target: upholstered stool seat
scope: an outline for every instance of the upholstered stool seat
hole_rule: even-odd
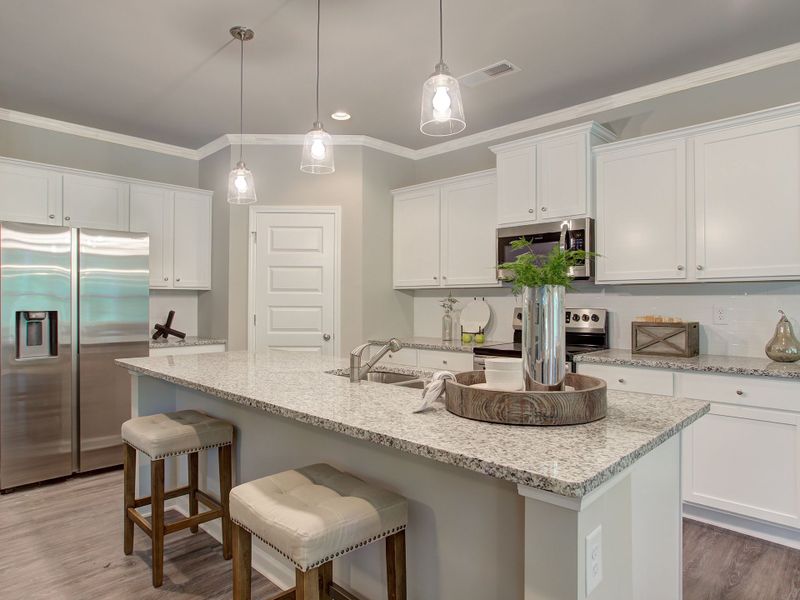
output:
[[[163,458],[231,444],[233,437],[233,426],[229,423],[192,410],[185,410],[180,412],[156,414],[131,419],[123,423],[121,433],[123,441],[155,460]]]
[[[200,524],[218,518],[222,520],[223,542],[223,558],[231,559],[231,529],[228,506],[229,496],[232,483],[231,460],[234,427],[229,423],[192,410],[171,413],[157,414],[130,419],[123,424],[121,432],[124,451],[124,550],[126,556],[132,554],[134,525],[138,525],[152,541],[152,578],[154,587],[162,586],[163,579],[164,536],[186,528],[196,533]],[[218,501],[199,489],[198,452],[218,447],[220,497]],[[188,459],[188,485],[165,492],[165,458],[185,454]],[[135,498],[135,485],[137,450],[150,457],[151,496]],[[164,521],[164,500],[178,497],[183,495],[189,496],[189,517],[166,525]],[[151,505],[151,520],[145,519],[136,509],[147,505]],[[199,512],[200,502],[210,510]]]
[[[332,560],[359,547],[386,538],[387,542],[390,599],[405,598],[404,533],[408,518],[407,500],[400,495],[372,485],[324,463],[287,471],[233,487],[230,496],[230,511],[234,529],[234,599],[249,598],[249,553],[250,535],[254,535],[292,562],[297,569],[297,586],[321,584],[319,590],[308,590],[304,598],[328,598],[329,587],[340,588],[331,582]],[[240,553],[244,556],[246,565],[236,556]]]

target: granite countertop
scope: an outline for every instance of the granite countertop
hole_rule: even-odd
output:
[[[629,366],[728,374],[800,379],[800,362],[792,363],[781,363],[772,361],[766,357],[762,358],[715,355],[701,355],[691,358],[633,355],[630,350],[612,349],[576,355],[575,363],[608,364],[612,365]]]
[[[710,410],[707,402],[614,391],[608,391],[608,418],[586,425],[563,427],[531,427],[491,424],[460,418],[446,411],[442,403],[423,413],[412,413],[412,408],[420,402],[420,390],[369,382],[350,383],[349,379],[326,371],[346,372],[347,359],[322,357],[311,353],[272,351],[256,354],[240,351],[221,353],[116,360],[119,365],[136,372],[311,425],[498,478],[571,497],[581,497],[621,471]]]
[[[445,342],[436,337],[426,337],[414,336],[416,337],[398,338],[403,347],[417,349],[472,353],[474,348],[500,344],[505,342],[487,340],[482,344],[476,344],[472,343],[466,344],[461,342],[460,338]],[[384,339],[370,339],[368,343],[378,345],[384,345],[388,342],[388,338]]]
[[[187,336],[184,340],[171,335],[167,340],[160,338],[157,340],[150,339],[149,347],[152,349],[182,347],[225,344],[227,343],[227,339],[211,338],[206,338],[194,336]]]

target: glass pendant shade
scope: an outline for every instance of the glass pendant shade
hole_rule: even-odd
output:
[[[227,199],[228,203],[239,205],[256,203],[257,199],[252,172],[247,169],[244,161],[239,161],[234,169],[230,171],[228,178],[228,190]]]
[[[302,172],[313,174],[329,174],[335,172],[332,138],[323,128],[321,122],[315,122],[313,128],[305,135],[300,168]]]
[[[436,67],[434,72],[426,81],[423,86],[421,109],[420,129],[423,134],[434,136],[448,136],[464,131],[466,124],[458,80],[450,75],[447,65],[440,62]]]

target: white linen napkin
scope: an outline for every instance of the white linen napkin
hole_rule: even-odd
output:
[[[446,371],[439,371],[434,373],[430,381],[423,390],[422,395],[422,402],[412,411],[415,413],[421,412],[427,409],[439,398],[444,394],[446,381],[451,380],[455,381],[455,376],[452,372]]]

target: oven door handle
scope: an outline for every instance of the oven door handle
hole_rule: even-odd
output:
[[[559,242],[559,247],[562,251],[566,251],[568,249],[566,244],[567,238],[569,231],[569,226],[566,222],[562,224]]]

